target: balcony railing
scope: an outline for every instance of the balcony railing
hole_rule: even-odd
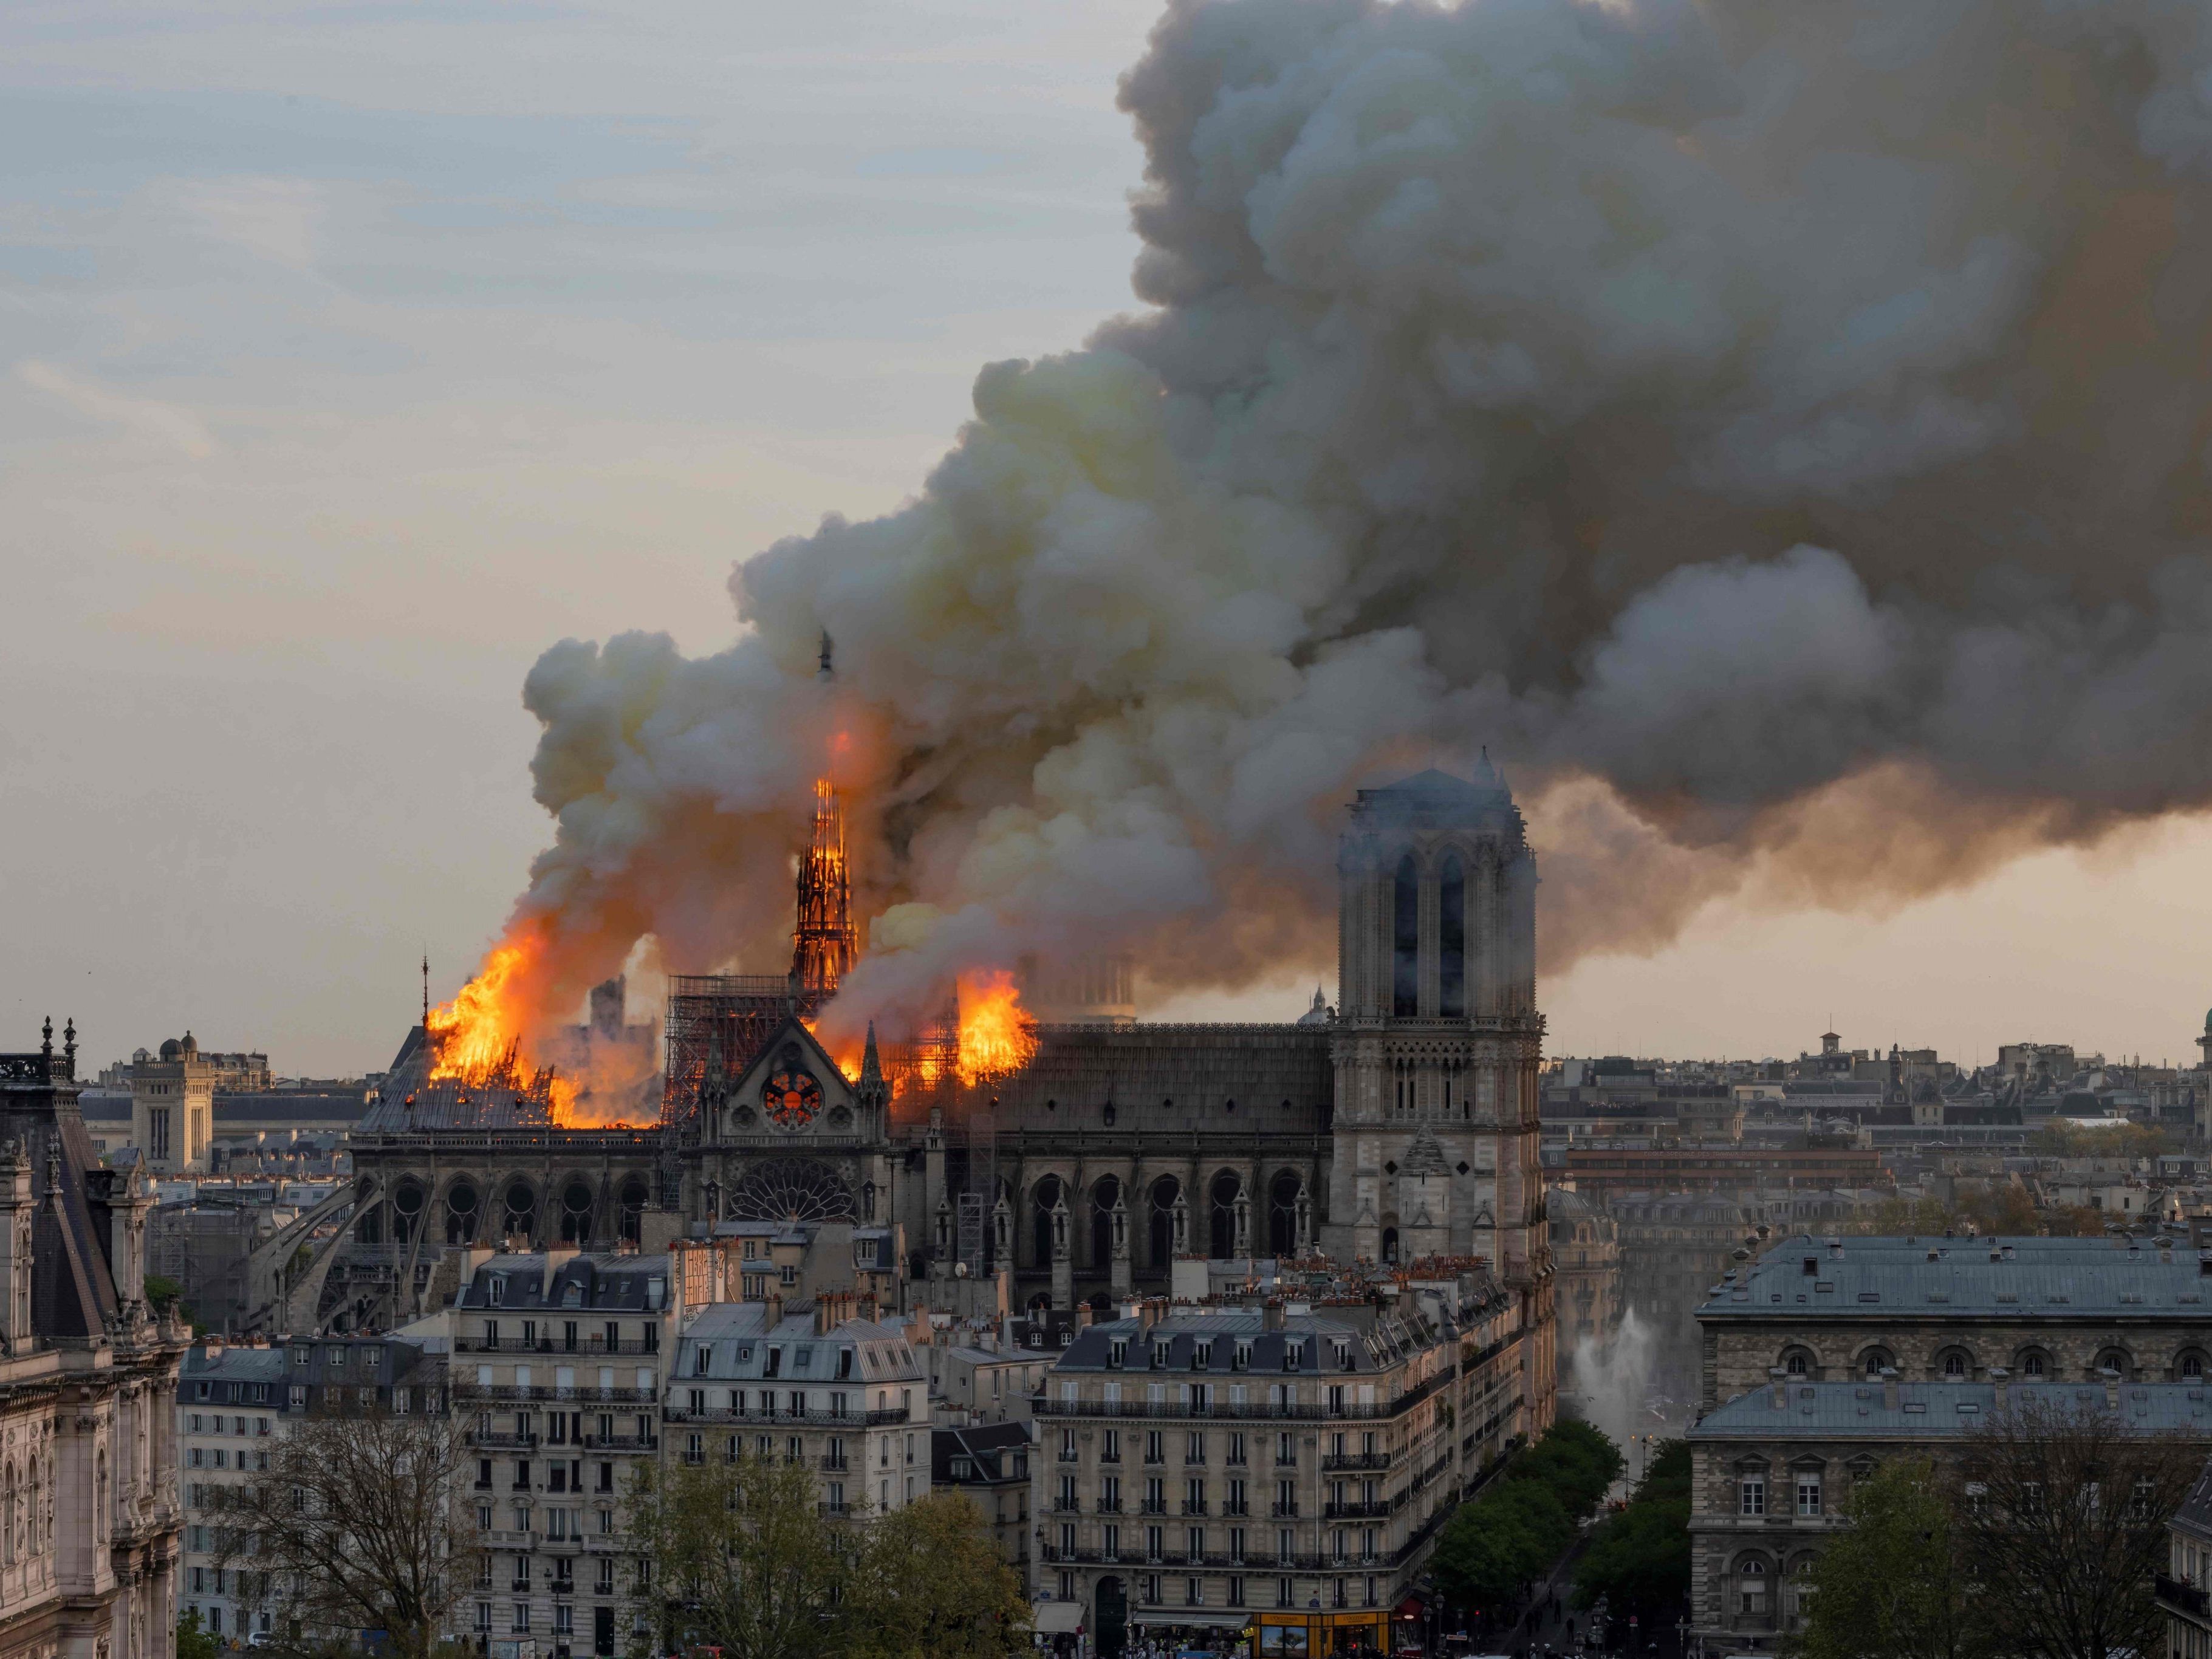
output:
[[[489,1338],[479,1334],[463,1333],[454,1336],[453,1345],[454,1352],[492,1353],[567,1354],[587,1358],[609,1355],[645,1355],[659,1352],[659,1344],[638,1339],[621,1339],[611,1344],[600,1334],[571,1343],[562,1338],[543,1334],[535,1337],[509,1336]]]
[[[480,1400],[532,1401],[560,1401],[583,1404],[596,1402],[653,1404],[659,1400],[656,1391],[633,1388],[605,1388],[586,1385],[565,1387],[482,1384],[463,1377],[453,1381],[453,1390],[456,1396]]]
[[[772,1427],[779,1425],[855,1428],[907,1423],[909,1416],[905,1407],[884,1407],[860,1413],[839,1413],[810,1408],[795,1413],[785,1408],[766,1411],[755,1408],[712,1407],[691,1408],[670,1406],[663,1414],[669,1423],[728,1425]]]
[[[2172,1609],[2200,1618],[2212,1617],[2212,1595],[2204,1589],[2161,1572],[2154,1575],[2154,1591],[2159,1601]]]
[[[1377,1452],[1372,1453],[1324,1455],[1320,1464],[1324,1472],[1352,1470],[1383,1470],[1390,1467],[1391,1460],[1389,1454]]]

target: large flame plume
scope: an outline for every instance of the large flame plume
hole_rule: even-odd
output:
[[[1021,1069],[1036,1052],[1035,1023],[1019,1006],[1019,990],[1012,973],[999,969],[964,974],[958,981],[959,1001],[957,1068],[961,1082],[972,1087]]]

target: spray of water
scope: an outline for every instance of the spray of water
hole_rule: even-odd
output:
[[[1665,1432],[1672,1426],[1648,1403],[1658,1348],[1657,1333],[1631,1309],[1612,1331],[1580,1338],[1571,1352],[1572,1376],[1578,1415],[1626,1449],[1633,1435]]]

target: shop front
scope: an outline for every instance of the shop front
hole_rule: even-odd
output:
[[[1133,1614],[1130,1622],[1130,1650],[1163,1656],[1169,1659],[1197,1659],[1198,1656],[1244,1658],[1251,1653],[1254,1632],[1253,1615],[1238,1610],[1147,1609]]]
[[[1354,1611],[1285,1610],[1256,1614],[1255,1654],[1261,1659],[1388,1659],[1393,1652],[1393,1613],[1390,1608],[1369,1608]]]

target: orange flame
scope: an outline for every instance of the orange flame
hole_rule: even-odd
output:
[[[536,935],[526,932],[492,948],[477,974],[452,1000],[432,1009],[425,1020],[425,1034],[434,1052],[428,1075],[434,1080],[457,1079],[473,1085],[521,1087],[531,1079],[521,1047],[520,981],[541,945]],[[566,1079],[549,1072],[544,1079],[555,1124],[571,1125],[577,1103],[577,1088]]]
[[[426,1020],[426,1034],[433,1042],[436,1056],[429,1074],[433,1079],[470,1077],[502,1069],[520,1037],[507,1001],[514,989],[514,977],[528,963],[532,952],[525,942],[511,941],[495,947],[487,956],[477,976],[463,987],[453,1000],[432,1010]]]
[[[1032,1058],[1037,1048],[1034,1019],[1019,1007],[1019,993],[1012,974],[1000,969],[962,975],[958,981],[959,1003],[958,1066],[962,1082],[970,1085],[1018,1070]]]

